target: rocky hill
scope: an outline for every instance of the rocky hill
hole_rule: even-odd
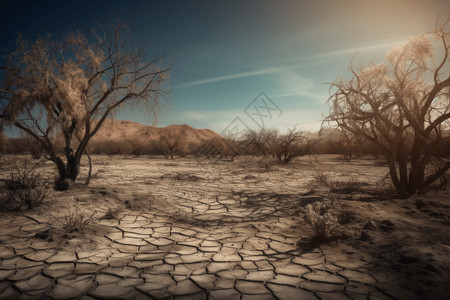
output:
[[[174,136],[178,138],[182,144],[192,142],[210,140],[222,137],[210,129],[196,129],[189,125],[172,125],[160,128],[155,126],[145,125],[135,122],[124,120],[125,121],[115,120],[106,120],[99,131],[94,137],[93,140],[97,141],[108,140],[132,140],[140,142],[147,142],[151,140],[159,140],[161,136]]]
[[[97,134],[92,139],[90,143],[92,146],[104,143],[115,143],[119,144],[128,143],[134,147],[138,146],[146,147],[150,145],[160,144],[162,138],[168,138],[172,141],[176,141],[178,150],[184,151],[201,146],[208,142],[213,141],[220,144],[225,144],[224,140],[220,135],[209,129],[197,129],[189,125],[172,125],[160,128],[155,126],[145,125],[135,122],[124,120],[106,120]]]

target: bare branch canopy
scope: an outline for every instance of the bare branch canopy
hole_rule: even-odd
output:
[[[80,160],[90,139],[97,133],[106,119],[111,117],[126,105],[143,105],[150,112],[156,114],[161,97],[168,95],[165,84],[168,79],[169,67],[164,64],[161,56],[148,60],[144,50],[134,50],[129,47],[127,27],[120,22],[98,30],[93,29],[90,38],[80,32],[69,33],[59,40],[55,40],[49,35],[31,42],[21,36],[17,37],[17,49],[6,57],[6,63],[1,66],[0,100],[2,104],[0,113],[8,124],[18,127],[42,145],[49,157],[57,166],[61,180],[68,178],[74,180],[78,177]],[[63,139],[65,163],[58,155],[57,147]]]
[[[432,33],[410,39],[406,45],[393,48],[387,53],[385,63],[362,66],[351,65],[349,70],[352,77],[348,80],[340,79],[330,85],[331,96],[328,101],[330,112],[327,121],[338,126],[345,131],[375,145],[388,161],[392,182],[402,196],[406,197],[426,188],[436,181],[450,169],[450,162],[440,159],[438,169],[432,170],[427,167],[433,159],[437,159],[436,152],[450,137],[450,63],[449,56],[450,34],[447,28],[450,24],[450,18]]]

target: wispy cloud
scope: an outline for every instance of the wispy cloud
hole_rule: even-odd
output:
[[[349,47],[348,48],[331,51],[321,53],[307,57],[310,59],[325,58],[347,55],[349,54],[360,53],[371,52],[379,50],[386,49],[399,45],[404,44],[408,41],[408,38],[404,38],[400,39],[385,41],[381,41],[376,43],[365,45]]]
[[[311,78],[307,77],[300,73],[292,71],[288,71],[279,76],[278,80],[280,88],[280,92],[272,94],[272,98],[280,98],[293,97],[311,99],[323,103],[327,97],[326,92],[326,88],[322,84],[318,84],[316,81]]]
[[[275,98],[279,98],[296,97],[300,97],[317,101],[321,103],[325,103],[329,96],[325,93],[321,92],[322,93],[305,90],[295,90],[286,93],[276,94],[271,97]]]
[[[283,66],[281,67],[276,67],[268,68],[252,71],[247,72],[243,72],[216,77],[200,80],[190,82],[179,85],[178,87],[184,87],[195,86],[210,83],[222,81],[235,79],[239,78],[256,76],[269,74],[273,74],[285,72],[291,68],[291,66]]]
[[[365,45],[348,47],[348,48],[324,52],[309,56],[298,57],[298,64],[286,65],[261,69],[252,71],[242,72],[198,80],[185,83],[179,85],[176,87],[189,87],[235,79],[249,77],[290,72],[309,61],[313,61],[318,59],[342,56],[357,53],[365,53],[385,49],[402,44],[406,43],[408,39],[406,38],[386,41],[380,41],[376,43]]]

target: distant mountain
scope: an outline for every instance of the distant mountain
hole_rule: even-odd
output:
[[[223,144],[225,139],[213,131],[208,129],[197,129],[189,125],[172,125],[160,128],[155,126],[145,125],[135,122],[124,120],[125,121],[115,120],[105,120],[103,125],[91,141],[93,143],[108,141],[109,142],[129,142],[135,144],[140,144],[144,145],[153,142],[159,142],[162,137],[169,137],[173,140],[177,140],[180,149],[187,150],[188,147],[199,146],[209,141],[216,141]]]

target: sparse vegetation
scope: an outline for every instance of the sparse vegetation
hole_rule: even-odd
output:
[[[42,176],[36,171],[41,162],[39,162],[32,164],[26,157],[21,164],[16,163],[9,172],[10,176],[9,180],[3,180],[5,186],[3,191],[0,191],[0,209],[5,210],[14,210],[31,209],[42,204],[48,194],[48,188],[40,178]]]
[[[351,174],[347,176],[341,176],[345,179],[332,179],[330,175],[322,172],[317,172],[314,176],[313,184],[314,184],[328,188],[330,192],[340,194],[349,194],[353,193],[362,192],[363,190],[362,186],[366,185],[365,183],[357,180],[354,174]]]
[[[295,127],[287,130],[287,133],[282,134],[277,130],[264,128],[258,131],[249,130],[245,135],[241,144],[244,146],[240,151],[241,154],[263,157],[267,159],[271,159],[280,163],[287,164],[291,162],[294,158],[314,153],[316,141],[314,140],[308,140],[302,131],[297,131]]]
[[[325,242],[329,240],[331,230],[336,227],[337,223],[337,219],[330,211],[328,205],[322,202],[314,202],[316,203],[309,204],[304,208],[304,212],[306,220],[311,226],[314,231],[314,240],[318,242]]]
[[[50,214],[57,222],[61,224],[61,228],[67,233],[79,232],[83,232],[88,225],[94,223],[94,216],[97,212],[95,210],[90,213],[86,211],[81,211],[77,207],[74,211],[69,208],[68,210],[68,214],[62,218],[58,218]],[[72,200],[67,200],[70,202]]]
[[[85,228],[86,227],[92,223],[93,223],[93,216],[95,215],[95,211],[91,213],[92,214],[86,216],[86,213],[82,213],[77,210],[75,212],[71,212],[70,209],[68,214],[63,220],[62,226],[65,231],[69,233],[76,232],[82,232]]]

